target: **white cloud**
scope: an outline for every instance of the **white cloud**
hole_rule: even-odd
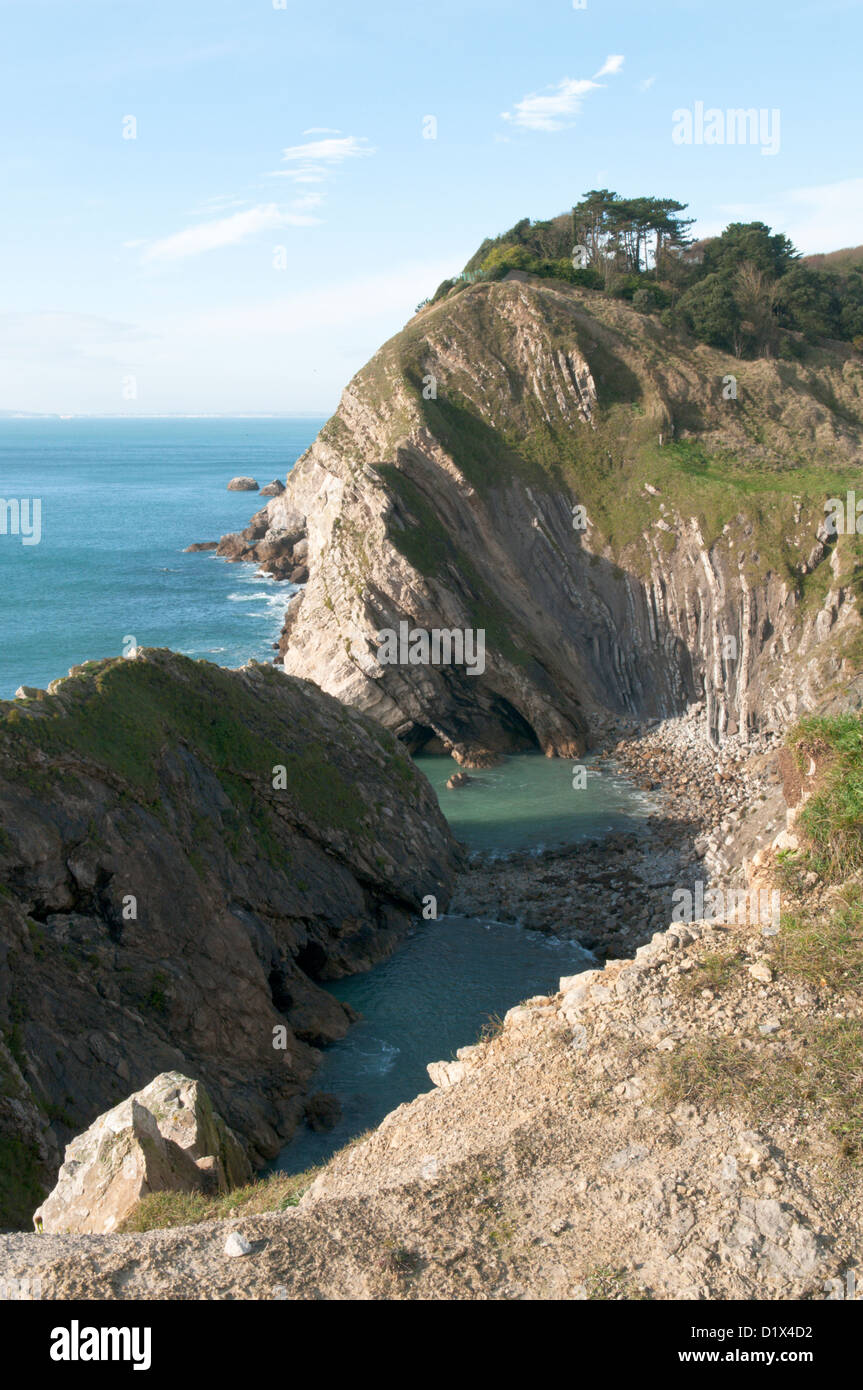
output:
[[[307,192],[293,199],[291,203],[291,208],[295,211],[305,211],[312,208],[320,206],[324,200],[324,194],[316,192]]]
[[[201,208],[192,209],[191,216],[208,216],[234,208],[240,208],[248,205],[248,200],[229,195],[227,196],[217,195],[203,201]]]
[[[341,328],[389,317],[391,322],[390,332],[397,330],[422,296],[431,293],[440,281],[452,273],[452,262],[448,261],[406,263],[387,271],[301,290],[246,306],[210,309],[194,314],[185,313],[160,325],[167,337],[173,340],[175,335],[193,337],[214,343],[221,340],[226,343],[270,337],[282,338],[299,336],[301,340],[323,328]]]
[[[282,153],[282,160],[286,163],[294,162],[338,164],[349,158],[370,156],[375,153],[375,149],[369,145],[366,137],[347,136],[339,138],[332,137],[308,142],[304,144],[285,148]]]
[[[309,183],[324,182],[328,175],[328,170],[323,166],[310,165],[296,169],[269,171],[266,177],[284,178],[300,183]]]
[[[152,333],[131,324],[98,316],[64,311],[40,311],[40,312],[0,314],[0,359],[37,363],[80,362],[105,359],[119,363],[127,358],[130,351],[151,339]]]
[[[513,111],[501,113],[504,119],[523,129],[538,131],[556,131],[568,127],[580,112],[585,96],[603,86],[595,79],[603,76],[616,74],[621,70],[624,60],[623,55],[610,55],[592,79],[566,79],[540,93],[529,95],[515,104]]]
[[[318,219],[287,210],[274,203],[254,207],[225,218],[198,224],[153,242],[145,250],[142,259],[145,263],[180,260],[212,250],[237,244],[260,232],[290,226],[304,226],[317,225]]]
[[[327,181],[333,171],[349,159],[367,157],[376,153],[375,147],[370,146],[366,137],[340,136],[338,131],[329,131],[325,128],[312,128],[304,134],[320,134],[327,137],[286,148],[282,151],[282,162],[290,167],[269,172],[266,176],[273,178],[284,178],[301,185],[321,184]]]
[[[724,215],[722,222],[699,222],[698,235],[717,235],[729,221],[765,221],[774,229],[788,235],[797,248],[806,254],[828,251],[861,244],[863,237],[863,178],[857,177],[822,185],[814,185],[789,190],[755,203],[723,204],[719,209]]]
[[[625,60],[623,55],[609,55],[602,67],[595,75],[597,78],[607,75],[612,75],[618,73],[622,68]]]
[[[638,90],[642,92],[648,91],[654,84],[656,80],[656,76],[651,76],[645,79],[644,79],[638,83]]]
[[[399,329],[417,305],[452,269],[458,258],[451,253],[441,259],[397,264],[379,273],[337,279],[303,289],[306,273],[298,258],[296,286],[241,304],[217,301],[201,311],[173,308],[166,314],[152,299],[139,326],[76,315],[0,315],[0,356],[9,356],[3,367],[0,407],[28,410],[86,411],[115,413],[290,411],[330,413],[348,380],[386,339]],[[138,402],[126,403],[121,396],[122,377],[132,371],[140,389]]]

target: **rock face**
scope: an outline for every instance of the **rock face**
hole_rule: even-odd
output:
[[[225,1191],[250,1179],[252,1168],[238,1139],[217,1114],[203,1085],[174,1071],[157,1076],[151,1084],[101,1116],[68,1146],[55,1188],[34,1214],[34,1225],[47,1233],[107,1233],[117,1229],[144,1195],[162,1191]]]
[[[227,485],[227,490],[238,491],[258,491],[259,485],[256,480],[250,477],[243,476],[239,476],[231,479]]]
[[[263,570],[279,579],[286,579],[293,583],[304,583],[308,577],[307,557],[308,547],[305,536],[306,518],[285,505],[284,491],[255,515],[246,529],[239,533],[230,533],[220,539],[217,554],[231,561],[259,561]]]
[[[863,362],[843,346],[804,350],[801,360],[744,362],[684,340],[617,300],[515,272],[502,283],[477,283],[425,310],[362,369],[344,392],[339,409],[289,475],[286,491],[219,548],[232,559],[256,559],[281,578],[293,575],[299,537],[308,539],[306,588],[288,607],[281,648],[287,671],[310,675],[326,690],[373,715],[415,747],[450,751],[467,766],[472,753],[535,747],[559,756],[579,753],[595,725],[610,717],[658,718],[678,714],[693,699],[704,699],[712,737],[783,727],[796,711],[809,708],[833,679],[846,676],[860,626],[852,590],[854,537],[828,537],[823,526],[826,498],[851,486],[863,439]],[[412,629],[484,630],[485,671],[470,675],[464,666],[383,663],[378,633],[406,620]],[[734,376],[736,399],[725,399],[722,384]]]
[[[199,1079],[256,1164],[274,1155],[302,1118],[304,1087],[317,1066],[320,1045],[345,1034],[353,1015],[319,983],[368,967],[391,952],[428,892],[447,903],[457,854],[432,790],[388,732],[302,681],[255,663],[235,673],[164,651],[141,649],[136,659],[90,663],[31,698],[0,705],[0,1224],[26,1223],[57,1170],[62,1145],[157,1072],[179,1072]]]

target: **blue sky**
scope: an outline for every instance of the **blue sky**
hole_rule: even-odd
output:
[[[4,209],[0,224],[0,408],[71,413],[330,412],[348,379],[445,275],[457,271],[481,241],[525,217],[553,216],[592,187],[676,197],[688,203],[699,233],[717,232],[728,220],[758,218],[786,231],[804,252],[863,243],[862,0],[588,0],[584,9],[567,0],[129,0],[0,0],[0,169]],[[779,152],[765,155],[757,144],[675,144],[672,115],[697,103],[722,110],[740,107],[780,111]]]

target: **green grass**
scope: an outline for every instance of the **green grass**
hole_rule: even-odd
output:
[[[771,1113],[794,1113],[797,1124],[804,1126],[817,1116],[835,1140],[839,1156],[855,1164],[863,1163],[863,1023],[855,1019],[828,1018],[802,1021],[783,1032],[783,1041],[758,1042],[748,1049],[741,1048],[741,1038],[703,1037],[686,1042],[674,1053],[655,1061],[656,1099],[671,1110],[681,1103],[692,1103],[700,1109],[732,1109],[756,1123]]]
[[[646,1299],[648,1296],[645,1290],[634,1283],[633,1275],[625,1269],[612,1265],[596,1265],[589,1269],[583,1281],[583,1286],[586,1299],[590,1301],[629,1301]]]
[[[167,1192],[151,1193],[143,1198],[119,1229],[124,1232],[138,1232],[197,1224],[204,1221],[226,1219],[231,1216],[244,1217],[287,1210],[296,1206],[313,1181],[319,1169],[311,1169],[297,1176],[275,1173],[269,1177],[216,1196],[209,1196],[201,1193]]]
[[[744,963],[741,953],[733,952],[724,954],[714,953],[704,956],[695,968],[679,977],[677,987],[681,994],[691,997],[700,994],[702,990],[709,989],[716,993],[721,993],[731,982]]]
[[[566,354],[577,348],[590,363],[599,398],[590,427],[541,402],[517,368],[517,333],[509,316],[514,286],[482,284],[437,307],[386,345],[360,375],[363,388],[382,400],[392,397],[395,383],[407,388],[389,446],[393,449],[421,424],[437,437],[483,500],[517,480],[532,489],[569,493],[586,506],[592,522],[626,569],[644,574],[649,559],[641,534],[661,516],[659,505],[697,519],[707,546],[742,519],[753,524],[752,534],[741,523],[739,543],[748,557],[747,577],[758,580],[770,569],[794,587],[804,605],[821,602],[828,579],[825,565],[804,576],[800,571],[800,535],[813,536],[827,498],[855,486],[859,469],[820,447],[813,437],[815,411],[829,411],[838,427],[860,426],[852,391],[830,384],[843,381],[843,363],[820,348],[804,366],[775,363],[766,376],[759,368],[700,345],[698,366],[704,389],[674,406],[679,438],[669,439],[665,406],[668,371],[683,370],[692,346],[590,291],[541,280],[531,283],[531,303],[552,348]],[[452,555],[439,518],[421,504],[412,507],[420,534],[393,539],[422,575],[435,575]],[[443,342],[457,337],[465,353],[480,356],[493,369],[478,381],[449,364],[435,401],[422,398],[422,382]],[[742,373],[741,399],[734,407],[735,447],[721,445],[724,418],[717,408],[719,385],[725,372]],[[799,406],[805,423],[799,452],[789,451],[787,410]],[[863,568],[863,537],[846,536],[838,547]],[[646,499],[641,490],[646,479],[659,489],[662,497]],[[666,549],[672,541],[657,528],[657,544]]]
[[[160,799],[160,772],[165,751],[184,744],[209,763],[232,799],[239,799],[247,813],[255,805],[250,828],[272,857],[278,848],[273,819],[259,798],[259,792],[271,793],[272,767],[283,763],[289,772],[284,796],[301,814],[335,828],[361,833],[365,811],[362,793],[339,772],[328,755],[324,735],[315,737],[320,717],[310,699],[304,727],[290,734],[289,711],[278,697],[285,694],[284,677],[268,666],[257,667],[259,685],[252,692],[241,676],[205,662],[195,662],[175,654],[156,653],[155,659],[115,660],[92,664],[62,685],[59,699],[31,702],[39,711],[33,716],[9,702],[0,702],[0,757],[23,768],[39,753],[56,765],[66,760],[91,761],[110,771],[133,788],[136,796],[156,808]]]
[[[806,768],[810,758],[814,758],[818,767],[815,791],[801,811],[797,824],[805,839],[808,863],[820,876],[833,883],[845,881],[849,875],[863,867],[863,715],[851,713],[830,718],[815,717],[802,720],[789,735],[788,744],[794,751],[801,771]]]
[[[832,911],[825,912],[819,909],[783,914],[780,934],[772,940],[773,963],[779,971],[816,986],[827,987],[837,991],[860,991],[863,986],[863,891],[857,884],[845,886],[838,906]]]

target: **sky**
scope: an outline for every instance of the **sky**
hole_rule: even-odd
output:
[[[482,241],[521,219],[555,216],[593,187],[676,198],[688,204],[697,235],[714,234],[732,220],[766,220],[807,253],[863,243],[863,104],[860,99],[863,0],[493,0],[0,0],[0,410],[94,414],[330,413],[351,376],[445,278],[457,272]],[[697,116],[701,112],[754,107],[765,123],[750,143],[730,142],[728,124]]]

